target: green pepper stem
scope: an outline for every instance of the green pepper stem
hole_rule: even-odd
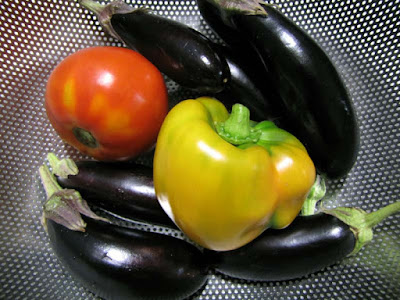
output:
[[[342,207],[331,209],[322,210],[324,213],[329,214],[334,216],[343,222],[348,225],[354,234],[356,239],[356,244],[353,251],[350,255],[356,254],[364,246],[368,243],[373,239],[373,228],[385,219],[390,216],[396,213],[400,212],[400,202],[396,202],[386,206],[376,211],[368,213],[363,210],[358,208]]]
[[[232,108],[232,111],[229,118],[226,121],[224,127],[225,131],[233,136],[240,138],[246,138],[250,133],[251,128],[250,127],[250,113],[249,109],[244,106],[239,104],[235,104]]]
[[[232,111],[228,119],[224,122],[216,124],[217,131],[220,136],[227,141],[235,145],[240,145],[250,143],[256,143],[259,139],[261,135],[261,131],[255,129],[251,126],[250,113],[248,108],[241,104],[234,104],[232,107]]]

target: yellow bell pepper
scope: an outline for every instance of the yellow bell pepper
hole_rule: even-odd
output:
[[[193,100],[184,100],[171,109],[163,124],[158,137],[154,159],[154,185],[159,202],[168,215],[189,238],[205,248],[220,251],[236,249],[251,241],[269,227],[282,228],[290,224],[299,212],[305,199],[315,180],[316,173],[314,165],[301,142],[288,132],[278,128],[270,121],[255,123],[250,120],[248,109],[242,105],[235,104],[230,115],[221,102],[212,98],[203,97]]]

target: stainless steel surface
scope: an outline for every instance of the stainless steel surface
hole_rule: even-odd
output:
[[[37,171],[49,151],[76,159],[85,158],[61,141],[47,120],[43,104],[46,81],[52,69],[66,56],[79,49],[95,45],[122,45],[104,33],[93,15],[80,7],[75,1],[59,0],[0,0],[0,299],[93,299],[97,298],[71,277],[58,262],[49,245],[47,237],[40,224],[41,206],[45,195],[39,183]],[[360,122],[361,146],[358,161],[347,178],[328,182],[329,194],[323,205],[329,207],[341,205],[358,206],[366,210],[376,209],[399,199],[400,174],[399,170],[400,154],[400,104],[399,81],[400,63],[399,54],[400,2],[396,0],[326,1],[282,1],[273,2],[280,6],[282,11],[317,40],[331,57],[342,74],[352,95]],[[293,281],[265,283],[236,280],[211,273],[208,285],[193,298],[202,299],[400,299],[400,217],[395,215],[376,228],[373,242],[358,254],[310,276]],[[136,6],[147,5],[157,13],[186,23],[216,39],[200,16],[195,1],[144,1],[135,1]],[[179,89],[177,85],[168,80],[172,101],[188,98],[190,94]],[[142,161],[149,163],[150,157],[142,157]]]

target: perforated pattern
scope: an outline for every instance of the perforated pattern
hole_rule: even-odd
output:
[[[49,151],[76,159],[85,158],[60,140],[48,122],[43,105],[43,97],[47,78],[53,68],[66,56],[79,49],[95,45],[122,45],[103,33],[96,18],[73,1],[63,0],[43,0],[29,1],[1,0],[0,5],[0,232],[0,299],[96,299],[93,295],[83,288],[60,265],[49,247],[47,237],[40,225],[41,203],[45,197],[38,181],[37,170]],[[400,2],[396,1],[371,0],[351,1],[283,1],[273,1],[288,16],[318,41],[331,57],[342,74],[352,95],[360,122],[361,148],[357,163],[346,179],[328,182],[329,194],[323,205],[328,207],[341,205],[356,206],[371,210],[398,200],[400,195],[399,148],[400,141],[399,52]],[[390,217],[384,224],[376,228],[374,241],[360,253],[320,272],[298,280],[275,283],[247,282],[211,273],[208,285],[194,297],[201,299],[400,299],[400,221],[398,217]],[[135,1],[134,6],[148,6],[157,13],[191,25],[216,40],[216,38],[199,15],[195,1],[149,1]],[[168,80],[172,103],[191,96],[187,91],[183,91],[174,83]],[[151,156],[139,158],[142,162],[150,163]]]

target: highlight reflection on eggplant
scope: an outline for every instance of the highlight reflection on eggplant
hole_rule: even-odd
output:
[[[203,17],[214,31],[229,45],[233,48],[239,46],[248,50],[252,53],[257,52],[271,75],[267,80],[276,88],[281,99],[281,103],[276,106],[273,102],[270,107],[280,109],[283,105],[285,113],[284,117],[275,119],[275,123],[293,134],[305,145],[319,172],[333,178],[344,176],[348,173],[356,161],[359,144],[358,124],[352,102],[343,80],[328,56],[316,42],[293,22],[280,12],[273,6],[257,0],[248,1],[242,0],[237,1],[229,0],[197,0],[198,6]],[[267,110],[262,112],[267,119],[272,112]],[[264,101],[270,101],[267,96]]]
[[[356,241],[355,237],[349,226],[331,215],[322,213],[305,217],[298,216],[289,227],[282,230],[269,229],[252,242],[236,250],[225,252],[214,252],[206,250],[206,255],[217,271],[229,276],[248,280],[265,281],[278,281],[299,278],[320,270],[342,260],[353,251]]]
[[[42,221],[50,239],[50,243],[60,261],[70,272],[77,279],[87,288],[97,295],[106,299],[183,299],[197,292],[207,281],[208,266],[201,251],[193,245],[174,237],[166,235],[119,226],[105,221],[86,208],[83,200],[77,191],[61,188],[52,174],[44,164],[39,170],[41,178],[47,197],[44,207],[43,217]],[[82,218],[80,213],[91,216]]]
[[[153,169],[142,165],[130,163],[109,163],[94,161],[76,161],[79,172],[75,175],[71,175],[64,177],[57,176],[57,182],[64,188],[68,188],[78,190],[86,201],[91,204],[126,218],[176,228],[176,226],[173,222],[162,209],[156,197],[153,182]]]
[[[212,94],[206,93],[208,95],[216,98],[224,104],[229,111],[235,103],[241,103],[251,110],[253,121],[265,121],[266,112],[268,112],[268,119],[275,121],[279,118],[283,118],[285,114],[282,106],[279,106],[281,101],[276,89],[273,85],[271,80],[268,79],[271,75],[265,67],[263,63],[259,58],[256,53],[250,55],[242,49],[223,45],[215,44],[215,48],[220,54],[224,56],[228,64],[231,76],[225,87],[221,92]]]
[[[368,213],[358,208],[346,207],[339,207],[331,209],[323,209],[320,213],[298,217],[285,229],[277,230],[269,229],[250,243],[238,249],[224,252],[205,251],[207,258],[216,270],[229,276],[246,280],[271,281],[289,280],[299,278],[321,270],[342,260],[346,257],[358,253],[373,237],[373,228],[388,217],[400,211],[400,200],[375,211]]]
[[[135,9],[122,1],[113,1],[106,5],[102,5],[92,0],[79,0],[80,4],[95,13],[106,32],[110,34],[131,48],[139,52],[155,65],[160,71],[182,86],[200,92],[218,92],[223,89],[230,76],[226,61],[214,50],[212,42],[203,34],[184,24],[152,13],[148,10],[143,8]]]
[[[302,213],[286,228],[277,230],[268,229],[257,238],[248,244],[238,249],[230,251],[216,251],[204,250],[208,264],[217,271],[232,277],[248,280],[270,281],[285,280],[299,278],[320,270],[342,260],[347,256],[357,253],[363,246],[372,240],[373,234],[372,228],[389,216],[400,211],[400,202],[396,202],[373,212],[369,213],[357,208],[341,207],[331,209],[315,214],[315,208],[317,201],[323,197],[326,190],[324,181],[319,177],[310,192],[303,206]],[[119,211],[124,211],[125,202],[118,202]],[[95,169],[100,169],[108,164],[98,162]],[[126,172],[127,179],[132,176],[131,172]],[[163,212],[160,206],[152,208]],[[146,186],[149,190],[154,188],[150,184]],[[135,201],[134,193],[129,201]],[[102,174],[103,180],[107,177],[107,173]],[[79,181],[74,187],[79,190]],[[152,182],[151,175],[146,182]],[[148,221],[154,220],[149,217]],[[94,186],[98,185],[93,181]]]
[[[90,219],[84,219],[87,224],[85,233],[70,230],[50,220],[47,221],[48,233],[52,247],[62,263],[84,286],[97,295],[108,300],[113,299],[184,299],[197,291],[206,283],[208,269],[202,254],[197,248],[182,240],[170,236],[127,228]]]

